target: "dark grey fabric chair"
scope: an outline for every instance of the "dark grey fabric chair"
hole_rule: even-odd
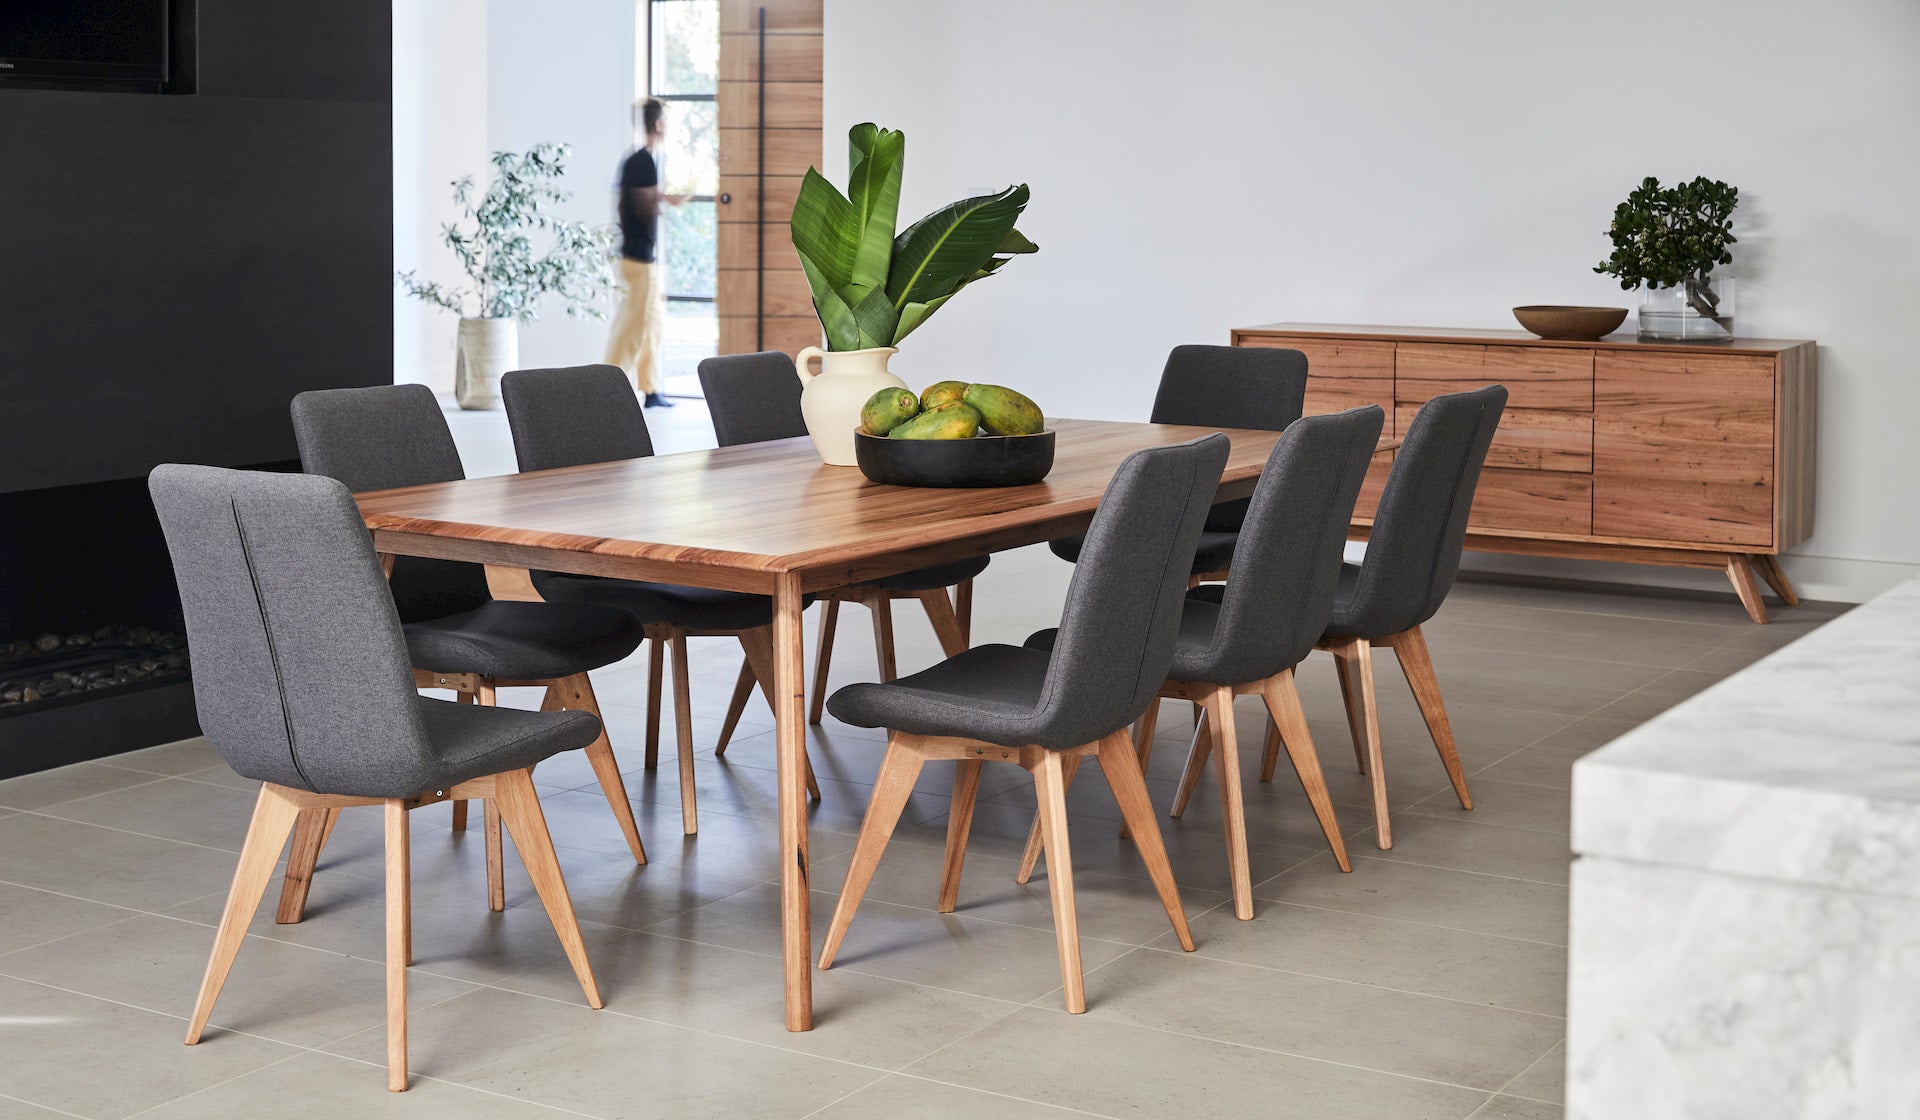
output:
[[[1151,423],[1281,431],[1302,415],[1308,370],[1305,354],[1288,349],[1190,344],[1173,347],[1165,364],[1149,419]],[[1193,576],[1217,578],[1231,566],[1237,532],[1247,513],[1248,498],[1213,505],[1196,549]],[[1051,550],[1062,559],[1077,563],[1083,538],[1071,537],[1048,542]]]
[[[546,687],[548,708],[600,711],[588,672],[622,660],[635,652],[643,636],[642,627],[623,609],[590,604],[493,600],[482,565],[398,556],[391,586],[418,686],[451,688],[460,701],[492,706],[498,687],[521,684]],[[303,466],[308,473],[331,477],[360,492],[458,480],[465,477],[458,451],[435,396],[425,385],[405,384],[302,392],[294,398],[290,411]],[[604,733],[587,746],[587,756],[637,863],[645,863],[644,849],[610,742]],[[504,906],[498,815],[489,805],[485,818],[490,903],[496,911]],[[454,829],[467,828],[467,805],[463,799],[454,803]],[[289,905],[282,917],[297,921],[298,911]]]
[[[1186,770],[1196,780],[1210,754],[1217,758],[1231,888],[1238,918],[1252,918],[1251,878],[1233,707],[1234,695],[1255,694],[1263,698],[1278,734],[1270,734],[1261,780],[1271,780],[1283,741],[1340,869],[1351,870],[1340,829],[1295,686],[1294,668],[1313,651],[1331,616],[1350,519],[1385,420],[1378,405],[1300,419],[1288,427],[1270,455],[1243,522],[1235,564],[1224,586],[1210,585],[1187,593],[1171,670],[1160,696],[1202,703],[1204,729],[1196,732]],[[1158,704],[1144,712],[1135,736],[1143,771],[1148,764]],[[1025,883],[1041,851],[1038,828],[1032,830],[1018,878]],[[1057,639],[1057,631],[1042,631],[1027,644],[1046,649]]]
[[[821,722],[840,603],[853,602],[867,606],[872,614],[881,680],[896,678],[891,603],[903,599],[918,600],[949,655],[970,642],[972,580],[988,567],[990,558],[984,555],[888,576],[824,594],[808,722]],[[802,383],[790,357],[778,351],[702,359],[697,368],[719,446],[723,447],[803,436],[807,433],[800,403]],[[755,686],[750,666],[743,664],[715,752],[722,755]]]
[[[663,668],[667,650],[672,652],[679,771],[684,832],[692,836],[698,829],[686,641],[689,636],[731,635],[740,641],[749,667],[770,696],[773,667],[773,600],[768,596],[624,579],[533,571],[532,585],[547,602],[589,604],[620,608],[639,622],[649,645],[649,681],[645,768],[657,768]],[[653,456],[654,450],[639,398],[621,369],[607,364],[563,368],[516,370],[503,375],[500,384],[520,471],[539,471]],[[805,777],[812,798],[819,799],[818,785],[809,762]]]
[[[1474,391],[1436,396],[1423,405],[1406,431],[1378,504],[1362,564],[1343,565],[1330,622],[1318,646],[1334,654],[1360,769],[1371,775],[1378,846],[1384,849],[1392,845],[1371,651],[1377,645],[1394,650],[1463,810],[1473,806],[1421,626],[1437,612],[1454,582],[1480,473],[1508,397],[1504,385],[1491,385]]]
[[[1057,642],[1050,649],[994,644],[977,646],[897,682],[849,685],[833,694],[828,707],[843,722],[890,729],[888,748],[820,957],[820,968],[830,967],[925,761],[947,759],[957,762],[939,910],[954,910],[982,761],[1013,761],[1035,774],[1066,1006],[1073,1014],[1085,1011],[1064,797],[1066,761],[1096,754],[1184,949],[1194,947],[1127,727],[1157,695],[1172,665],[1191,554],[1229,454],[1227,438],[1215,434],[1187,444],[1139,452],[1121,463],[1096,513],[1065,601]]]
[[[580,749],[600,735],[600,721],[587,711],[537,712],[465,706],[416,694],[404,637],[381,567],[348,489],[334,479],[170,465],[155,469],[149,486],[171,554],[194,654],[193,682],[202,728],[224,760],[240,775],[263,782],[185,1041],[198,1042],[290,834],[295,837],[287,875],[309,874],[327,821],[342,808],[378,804],[386,813],[388,1088],[406,1089],[406,971],[410,961],[408,813],[412,807],[456,797],[485,797],[499,808],[590,1005],[602,1005],[530,774],[530,766],[564,750]]]

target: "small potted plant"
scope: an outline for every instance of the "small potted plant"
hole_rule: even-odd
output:
[[[568,316],[604,317],[599,306],[611,289],[610,238],[605,232],[549,216],[550,207],[571,197],[559,185],[570,146],[544,142],[523,153],[496,151],[490,159],[495,173],[484,194],[476,199],[474,179],[467,175],[453,183],[455,201],[463,210],[461,221],[442,226],[442,239],[455,255],[472,286],[452,287],[418,279],[414,271],[398,272],[398,280],[408,293],[459,315],[455,376],[455,400],[466,410],[498,407],[498,377],[518,366],[517,324],[536,321],[540,301],[550,293],[563,300]],[[536,256],[530,232],[548,230],[553,242],[544,254]]]
[[[1738,202],[1738,189],[1704,177],[1666,189],[1650,176],[1616,208],[1609,230],[1614,252],[1593,270],[1619,278],[1623,291],[1643,287],[1646,296],[1638,314],[1639,337],[1652,340],[1724,340],[1733,337],[1733,279],[1712,274],[1715,267],[1733,261],[1727,247],[1738,240],[1731,233],[1731,214]]]
[[[899,343],[968,283],[991,275],[1015,255],[1036,252],[1038,247],[1013,227],[1030,198],[1026,184],[946,205],[895,234],[905,143],[903,133],[864,122],[851,130],[848,192],[843,194],[813,168],[803,180],[790,222],[791,238],[808,281],[828,346],[804,348],[795,359],[803,380],[802,411],[818,452],[828,465],[855,465],[854,429],[860,424],[860,410],[878,389],[906,387],[886,366]],[[812,374],[811,361],[821,358],[821,375]]]

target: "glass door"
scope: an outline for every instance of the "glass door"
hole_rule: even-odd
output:
[[[718,349],[716,196],[719,183],[719,137],[716,98],[721,44],[719,0],[647,0],[647,94],[666,103],[666,135],[659,156],[663,193],[690,195],[685,205],[661,208],[659,257],[667,273],[667,318],[663,343],[664,391],[671,396],[701,396],[695,367],[700,359],[716,354]]]

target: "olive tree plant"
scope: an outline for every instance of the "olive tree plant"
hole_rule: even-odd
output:
[[[1663,189],[1656,177],[1647,177],[1615,210],[1608,232],[1614,252],[1593,271],[1617,277],[1626,291],[1644,285],[1654,289],[1684,286],[1687,305],[1706,318],[1717,318],[1719,295],[1712,289],[1711,274],[1716,265],[1732,263],[1727,247],[1737,241],[1731,231],[1731,215],[1738,202],[1738,189],[1703,176]]]
[[[442,240],[453,252],[471,284],[457,287],[419,279],[414,271],[399,272],[396,278],[409,294],[468,318],[510,318],[526,324],[537,319],[539,303],[550,293],[563,301],[567,315],[603,319],[602,303],[612,287],[610,231],[551,217],[551,207],[571,197],[560,185],[570,148],[566,144],[542,143],[522,153],[503,151],[492,154],[493,176],[484,193],[477,194],[472,175],[453,181],[454,200],[462,209],[462,219],[442,226]],[[531,233],[549,232],[552,242],[543,253],[536,253]]]

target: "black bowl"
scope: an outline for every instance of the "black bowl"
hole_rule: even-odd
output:
[[[886,485],[951,488],[982,488],[1026,485],[1042,481],[1054,465],[1055,432],[1048,430],[1025,436],[979,436],[963,439],[937,440],[894,439],[855,431],[857,465],[868,479]]]

